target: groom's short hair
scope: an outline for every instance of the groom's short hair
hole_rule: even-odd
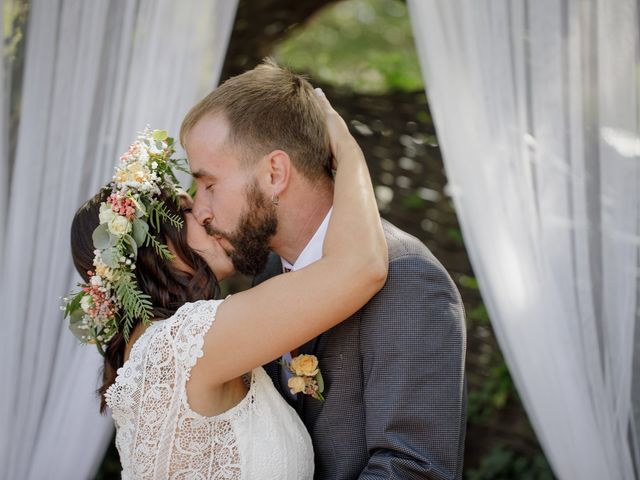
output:
[[[287,152],[295,168],[310,180],[331,179],[331,148],[324,115],[311,85],[305,78],[286,69],[268,59],[255,68],[227,80],[194,106],[186,115],[180,128],[180,141],[186,149],[185,138],[200,119],[209,114],[223,114],[229,123],[230,131],[228,141],[240,149],[248,165],[256,158],[277,149]]]

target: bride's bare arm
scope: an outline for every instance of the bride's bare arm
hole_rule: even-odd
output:
[[[301,270],[275,277],[249,290],[232,296],[218,307],[216,320],[205,338],[204,355],[199,361],[205,363],[211,385],[220,385],[301,345],[349,317],[370,300],[384,286],[388,267],[387,248],[368,170],[361,150],[349,132],[344,120],[337,114],[321,92],[319,100],[325,112],[334,155],[337,160],[333,211],[324,243],[322,259]]]

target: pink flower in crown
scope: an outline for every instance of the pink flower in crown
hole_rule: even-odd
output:
[[[95,273],[89,270],[90,283],[81,289],[90,296],[91,301],[87,303],[85,313],[93,318],[101,318],[105,319],[114,315],[116,311],[116,306],[114,301],[111,297],[107,295],[106,289],[102,286],[101,282],[95,282],[91,281],[96,278]]]
[[[115,305],[111,298],[107,297],[106,293],[99,290],[99,287],[93,286],[82,288],[91,298],[91,302],[86,312],[91,318],[108,318],[115,314]]]
[[[129,220],[132,220],[136,215],[136,205],[133,199],[121,196],[113,192],[107,199],[107,203],[111,204],[112,211],[119,215],[124,216]]]
[[[138,141],[136,141],[129,147],[128,151],[123,154],[120,158],[122,162],[127,162],[129,159],[137,157],[137,156],[140,151],[140,145]]]

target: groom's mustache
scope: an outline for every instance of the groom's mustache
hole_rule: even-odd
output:
[[[205,224],[204,227],[205,231],[209,236],[214,237],[219,237],[216,240],[220,246],[225,252],[228,256],[232,255],[233,250],[219,243],[219,239],[226,239],[231,245],[232,243],[229,235],[217,229],[209,224]]]
[[[230,241],[230,239],[229,235],[222,231],[214,227],[209,223],[208,223],[204,225],[204,228],[206,232],[209,236],[217,236],[225,239],[229,241]]]

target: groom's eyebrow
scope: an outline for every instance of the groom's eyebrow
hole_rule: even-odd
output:
[[[214,175],[202,169],[192,172],[192,176],[196,179],[201,179],[207,177],[205,178],[215,179]]]

